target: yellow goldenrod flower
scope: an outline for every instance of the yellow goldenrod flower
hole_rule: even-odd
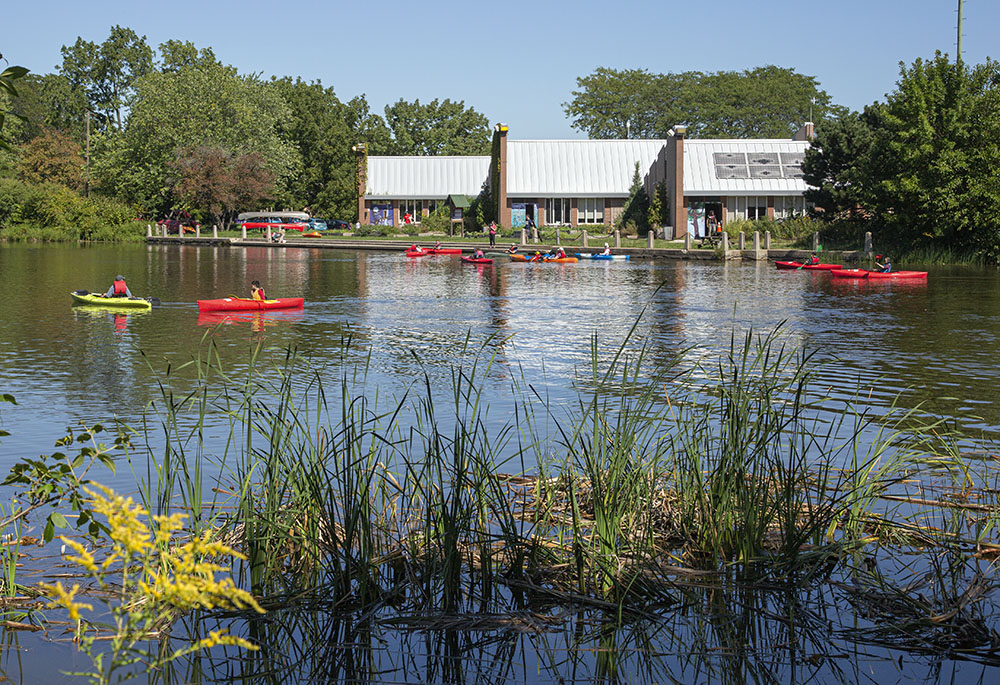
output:
[[[43,583],[38,584],[41,588],[48,592],[52,600],[49,606],[51,608],[62,607],[68,610],[70,619],[76,621],[81,621],[80,609],[94,610],[91,604],[73,601],[75,596],[79,591],[80,587],[77,583],[68,591],[63,587],[61,581],[57,581],[54,585]]]
[[[96,562],[90,551],[85,548],[83,544],[69,538],[63,536],[59,539],[66,545],[70,547],[77,552],[77,556],[66,556],[67,560],[78,564],[92,573],[98,573],[98,568]]]

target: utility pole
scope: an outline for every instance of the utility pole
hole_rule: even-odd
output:
[[[963,12],[964,0],[958,0],[957,40],[957,52],[956,63],[959,64],[962,62],[962,38],[963,16]]]
[[[86,130],[85,133],[85,145],[86,149],[85,158],[85,196],[89,199],[89,169],[90,147],[90,113],[89,109],[85,113]]]

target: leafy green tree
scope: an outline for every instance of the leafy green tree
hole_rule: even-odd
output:
[[[28,74],[18,86],[19,97],[12,104],[12,111],[20,116],[23,122],[19,143],[24,143],[41,134],[47,129],[61,132],[77,140],[83,140],[84,118],[88,103],[85,93],[81,90],[72,88],[68,79],[60,74],[48,74],[42,75]]]
[[[799,74],[793,70],[770,65],[740,72],[651,74],[643,70],[618,70],[599,68],[588,76],[576,79],[579,89],[572,92],[573,99],[562,106],[575,128],[587,133],[590,138],[665,138],[674,125],[686,124],[689,136],[705,138],[791,137],[808,118],[812,107],[813,120],[821,120],[829,114],[841,114],[846,110],[832,104],[829,95],[819,88],[816,78]]]
[[[18,162],[18,175],[22,180],[33,183],[56,183],[77,191],[83,188],[84,159],[80,145],[59,131],[45,130],[21,147]]]
[[[159,45],[161,59],[160,70],[166,72],[175,72],[185,67],[196,68],[206,68],[217,67],[231,70],[234,75],[238,72],[232,67],[226,67],[219,62],[211,48],[203,48],[199,50],[192,42],[175,40],[171,39]]]
[[[440,101],[436,99],[423,105],[418,99],[411,103],[401,100],[385,109],[385,120],[393,135],[392,154],[403,155],[489,155],[491,134],[488,118],[471,107],[466,108],[463,101],[454,102],[449,99]]]
[[[806,199],[830,219],[842,217],[863,203],[865,180],[858,162],[867,156],[873,141],[873,131],[869,123],[873,115],[869,112],[863,115],[852,112],[842,116],[826,120],[818,126],[811,147],[807,150],[803,167],[805,181],[810,187],[805,194]]]
[[[668,223],[669,200],[667,196],[667,191],[665,181],[661,180],[656,186],[654,192],[649,198],[648,221],[650,230],[655,230]]]
[[[302,159],[302,172],[289,180],[288,193],[293,199],[293,206],[309,207],[314,215],[321,216],[353,219],[357,212],[357,199],[356,161],[351,148],[358,140],[358,134],[350,128],[355,116],[350,107],[340,102],[332,88],[324,88],[320,82],[309,83],[288,77],[273,80],[269,86],[277,91],[290,108],[290,116],[282,127],[281,135],[295,145]]]
[[[648,221],[650,205],[650,201],[644,186],[640,170],[640,164],[636,161],[632,182],[630,188],[630,195],[625,205],[620,219],[616,225],[621,228],[635,227],[638,232],[646,232],[649,227]]]
[[[116,25],[112,27],[108,39],[99,45],[79,38],[71,47],[63,46],[61,50],[63,60],[59,73],[67,78],[72,88],[82,90],[87,96],[90,109],[99,115],[98,122],[102,127],[122,131],[138,81],[153,70],[153,51],[147,43],[145,36],[139,37],[133,30]]]
[[[367,144],[368,154],[375,155],[383,155],[392,154],[392,134],[382,117],[372,113],[364,95],[353,97],[347,104],[348,123],[357,141]]]
[[[289,120],[289,108],[277,91],[255,77],[234,75],[227,67],[209,66],[204,68],[181,67],[178,71],[149,73],[137,83],[135,100],[125,129],[121,135],[98,137],[92,163],[106,190],[149,211],[164,211],[170,207],[173,197],[169,163],[175,159],[177,150],[197,146],[220,147],[237,156],[257,152],[275,179],[275,199],[281,203],[290,198],[287,192],[287,182],[301,171],[301,160],[293,145],[282,137],[281,132]]]
[[[952,63],[939,51],[932,60],[917,59],[909,69],[901,64],[901,78],[884,105],[873,109],[875,134],[870,151],[861,162],[868,195],[865,205],[877,215],[886,239],[909,246],[940,245],[950,249],[978,254],[1000,261],[1000,141],[1000,66],[993,60],[972,67],[962,62]]]
[[[5,128],[10,100],[19,96],[15,84],[19,79],[23,79],[29,71],[25,67],[11,66],[0,72],[0,95],[3,99],[0,103],[0,149],[9,150],[11,146],[9,135]]]

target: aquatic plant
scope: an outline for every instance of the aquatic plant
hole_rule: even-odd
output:
[[[141,663],[145,668],[154,669],[192,652],[220,645],[233,645],[252,650],[258,648],[244,639],[218,631],[179,650],[149,650],[142,646],[146,640],[168,634],[170,624],[179,613],[197,610],[228,609],[264,611],[250,593],[237,587],[229,577],[216,581],[215,574],[226,569],[213,560],[224,557],[240,557],[239,553],[214,539],[209,531],[176,544],[173,537],[183,526],[185,515],[153,516],[131,500],[95,483],[93,488],[84,487],[90,508],[105,519],[111,546],[100,560],[87,545],[68,537],[61,537],[62,542],[74,551],[67,559],[81,567],[96,584],[97,593],[89,592],[88,597],[106,604],[111,616],[110,626],[84,619],[84,611],[94,613],[93,603],[80,601],[81,589],[78,583],[67,589],[60,582],[39,585],[50,597],[50,607],[65,609],[76,626],[76,641],[80,650],[92,659],[92,671],[74,674],[88,677],[93,683],[108,683],[123,676],[118,672]],[[101,631],[110,631],[107,651],[96,648]]]

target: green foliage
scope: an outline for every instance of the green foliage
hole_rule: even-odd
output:
[[[454,102],[449,99],[441,101],[437,99],[422,105],[418,99],[411,103],[401,99],[396,103],[385,108],[385,120],[393,135],[391,155],[487,155],[490,143],[490,131],[489,120],[486,116],[477,112],[471,107],[466,108],[463,101]]]
[[[282,136],[295,145],[302,160],[302,172],[289,179],[287,191],[290,198],[290,206],[308,207],[313,215],[318,216],[354,219],[357,213],[357,194],[356,161],[351,148],[358,141],[359,135],[353,128],[357,113],[351,106],[342,104],[331,88],[324,88],[320,82],[308,83],[298,79],[286,78],[273,80],[270,85],[290,107],[290,116],[281,128]]]
[[[132,207],[111,198],[96,196],[86,199],[64,186],[49,183],[36,185],[10,179],[0,179],[0,238],[7,240],[33,239],[62,241],[69,240],[137,240],[144,236],[144,225],[132,221],[136,213]]]
[[[448,233],[450,228],[451,221],[450,216],[450,210],[448,206],[444,205],[438,207],[434,212],[430,212],[427,216],[421,218],[420,230],[426,232]]]
[[[166,212],[172,204],[171,162],[175,159],[177,150],[196,145],[224,148],[234,155],[257,153],[275,178],[277,202],[283,203],[287,197],[287,182],[301,171],[301,160],[293,145],[280,134],[290,119],[289,107],[276,90],[255,78],[236,76],[228,68],[211,65],[203,68],[184,67],[167,73],[152,72],[139,81],[126,128],[120,136],[99,136],[95,144],[94,169],[106,191],[140,206],[146,211]]]
[[[992,60],[977,66],[949,62],[939,51],[933,60],[917,59],[909,69],[901,65],[901,77],[896,91],[890,94],[885,104],[871,110],[875,134],[869,154],[861,161],[866,207],[880,219],[876,231],[881,243],[907,248],[935,245],[940,242],[957,251],[981,254],[994,261],[1000,260],[1000,170],[1000,67]]]
[[[815,218],[802,216],[777,220],[765,217],[757,220],[737,219],[730,220],[724,228],[731,240],[736,240],[741,231],[748,237],[756,231],[763,235],[767,232],[771,233],[772,239],[795,242],[804,242],[810,239],[814,233],[819,232],[823,234],[830,224]]]
[[[9,138],[9,134],[4,130],[6,118],[9,113],[6,108],[9,98],[16,98],[19,92],[15,86],[15,82],[25,77],[29,71],[26,68],[18,66],[7,67],[3,72],[0,72],[0,94],[4,99],[0,104],[5,105],[0,111],[0,149],[10,149],[11,145]]]
[[[870,116],[852,112],[836,118],[824,121],[816,128],[816,136],[806,153],[803,169],[805,181],[809,186],[804,197],[831,219],[843,216],[861,203],[864,182],[858,162],[868,154],[873,141],[873,132],[869,122]]]
[[[111,28],[109,38],[99,45],[79,38],[71,47],[63,46],[61,50],[63,58],[60,73],[68,80],[72,90],[85,93],[91,110],[98,114],[96,122],[100,128],[121,131],[124,125],[125,115],[130,105],[140,79],[153,70],[153,52],[147,43],[145,36],[140,37],[131,29],[115,25]]]
[[[122,431],[117,432],[111,447],[98,441],[98,437],[104,430],[102,425],[96,424],[77,434],[71,430],[56,443],[56,447],[68,449],[35,458],[26,458],[14,465],[2,485],[17,488],[17,500],[25,505],[0,522],[0,530],[24,518],[34,510],[45,507],[54,509],[47,515],[42,538],[47,542],[53,539],[56,528],[68,528],[67,518],[60,508],[65,506],[75,513],[75,527],[95,537],[107,529],[96,518],[81,488],[89,482],[88,474],[97,463],[114,472],[116,464],[111,452],[127,450],[130,445],[129,435]],[[76,447],[76,454],[66,454]]]
[[[630,196],[626,202],[621,216],[615,225],[625,228],[627,233],[645,233],[649,228],[649,222],[650,201],[644,186],[640,169],[640,164],[636,161],[632,182],[630,188]]]
[[[651,230],[659,229],[661,227],[670,223],[669,214],[669,200],[667,193],[665,181],[661,180],[656,186],[653,195],[649,198],[648,220],[648,224]]]
[[[816,120],[843,112],[843,108],[832,105],[829,95],[819,88],[816,78],[799,74],[792,70],[771,65],[741,72],[693,72],[654,74],[641,69],[619,70],[600,67],[588,76],[577,79],[578,89],[572,92],[573,100],[562,105],[574,128],[587,133],[590,138],[664,138],[675,124],[687,124],[689,135],[702,138],[791,137],[809,117],[810,107]]]
[[[48,74],[42,75],[28,74],[18,86],[18,97],[12,102],[11,111],[20,116],[23,123],[17,142],[25,143],[47,130],[54,130],[64,134],[77,141],[82,141],[84,134],[84,117],[88,104],[85,94],[80,90],[74,90],[64,76],[57,74]]]
[[[84,185],[84,173],[85,161],[79,144],[70,139],[65,135],[55,130],[44,130],[21,147],[18,163],[18,174],[21,179],[33,183],[55,183],[77,191],[82,190]]]
[[[215,57],[214,52],[211,48],[204,48],[200,50],[190,41],[181,41],[172,39],[160,44],[159,50],[162,60],[160,66],[162,72],[175,72],[185,68],[220,68],[227,69],[235,76],[236,70],[232,67],[226,67]]]

